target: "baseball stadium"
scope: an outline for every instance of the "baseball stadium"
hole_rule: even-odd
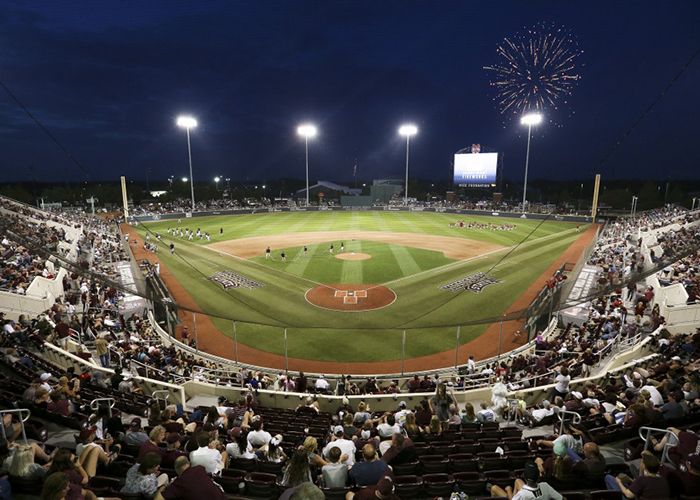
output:
[[[680,2],[665,10],[649,0],[593,6],[566,2],[282,1],[72,2],[4,2],[0,34],[0,110],[3,150],[0,172],[0,500],[700,500],[700,156],[695,132],[699,106],[698,2]]]

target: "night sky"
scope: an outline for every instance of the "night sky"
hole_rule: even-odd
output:
[[[307,119],[319,125],[319,137],[310,144],[311,179],[350,181],[356,160],[360,179],[403,176],[405,143],[395,132],[403,121],[414,121],[421,131],[411,142],[411,176],[437,180],[450,179],[452,153],[475,142],[504,153],[505,177],[520,179],[524,165],[526,129],[497,112],[485,67],[496,62],[496,46],[507,36],[541,21],[564,25],[576,35],[583,52],[579,69],[582,79],[565,109],[550,113],[533,138],[530,169],[533,178],[588,178],[598,170],[607,178],[698,179],[700,171],[697,125],[700,115],[700,56],[599,170],[601,160],[700,47],[700,2],[422,1],[226,1],[22,1],[0,3],[0,78],[87,170],[76,166],[0,88],[0,180],[115,180],[120,176],[151,180],[187,174],[186,134],[174,124],[177,114],[192,113],[201,123],[192,136],[195,180],[212,179],[217,173],[242,181],[304,176],[303,142],[296,136],[296,126]]]

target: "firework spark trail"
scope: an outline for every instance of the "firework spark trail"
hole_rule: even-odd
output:
[[[557,109],[571,93],[581,77],[577,72],[578,58],[582,53],[572,35],[561,28],[553,29],[544,25],[540,25],[509,38],[505,38],[497,47],[498,63],[484,68],[494,74],[490,84],[496,91],[495,101],[501,113],[505,114],[510,113],[519,115],[531,109],[542,110],[547,107]]]

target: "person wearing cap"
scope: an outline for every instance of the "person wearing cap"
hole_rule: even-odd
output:
[[[373,500],[377,499],[388,500],[399,500],[398,496],[394,494],[394,485],[393,480],[389,477],[382,477],[376,484],[376,485],[360,489],[358,492],[348,492],[346,495],[346,500]]]
[[[141,427],[141,419],[138,417],[134,417],[131,421],[124,437],[124,444],[128,446],[135,446],[142,447],[140,446],[148,440],[148,435],[143,431],[143,427]]]
[[[516,479],[513,487],[508,486],[504,489],[496,485],[490,486],[490,492],[493,497],[505,497],[514,500],[562,500],[564,497],[546,482],[540,480],[540,473],[537,465],[533,462],[526,462],[523,474],[525,481],[521,479]]]
[[[398,410],[395,414],[395,420],[398,425],[402,427],[405,423],[407,415],[414,412],[407,408],[407,403],[404,401],[400,401],[398,405]]]
[[[167,487],[163,493],[164,500],[198,500],[205,498],[208,500],[223,500],[225,495],[221,487],[211,479],[203,466],[192,466],[186,456],[180,456],[174,462],[174,466],[177,476]]]
[[[45,372],[41,374],[39,378],[41,382],[40,386],[47,390],[49,392],[51,392],[53,388],[52,387],[49,382],[51,378],[51,374],[46,372]]]
[[[616,477],[609,475],[605,475],[605,482],[608,490],[617,491],[621,492],[624,497],[629,499],[638,498],[663,499],[672,497],[667,479],[660,475],[660,461],[654,454],[647,450],[642,453],[642,458],[639,476],[633,480],[624,474],[621,474]]]
[[[263,429],[263,420],[255,416],[250,425],[250,430],[247,436],[247,444],[248,442],[247,451],[254,452],[268,444],[272,438],[271,434]]]
[[[375,484],[385,475],[391,471],[387,463],[379,459],[378,454],[373,444],[368,443],[363,446],[362,451],[363,461],[355,463],[350,470],[350,479],[358,486],[366,486]]]
[[[333,435],[331,440],[322,451],[322,456],[327,458],[329,452],[332,447],[336,446],[340,448],[343,455],[347,455],[347,462],[348,467],[352,467],[355,462],[355,457],[356,447],[354,442],[345,438],[344,435],[344,430],[342,426],[338,425],[333,428]]]
[[[180,449],[183,439],[178,433],[168,433],[166,439],[166,449],[162,454],[161,466],[165,468],[174,468],[175,461],[180,457],[186,456],[186,453]]]

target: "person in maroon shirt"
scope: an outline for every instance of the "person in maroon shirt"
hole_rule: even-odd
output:
[[[141,460],[148,452],[156,452],[161,458],[165,450],[165,449],[160,447],[160,444],[163,443],[165,436],[165,429],[161,426],[156,426],[149,432],[149,440],[143,443],[139,449],[138,460]]]
[[[215,483],[207,473],[203,466],[196,466],[192,467],[186,456],[182,456],[176,459],[174,466],[178,477],[170,483],[163,493],[164,500],[198,500],[205,498],[208,500],[223,500],[225,497],[224,493],[219,485]]]
[[[384,477],[374,486],[363,488],[355,493],[350,492],[346,495],[346,499],[351,500],[374,500],[378,499],[387,500],[400,500],[398,496],[394,494],[394,485],[393,480],[389,477]]]
[[[169,433],[166,439],[167,447],[162,455],[161,466],[165,468],[174,468],[174,465],[177,459],[182,456],[186,456],[186,453],[180,450],[183,438],[177,433]]]
[[[70,415],[71,413],[70,403],[67,399],[63,398],[61,394],[55,391],[54,391],[49,394],[50,401],[47,405],[47,411],[58,414],[66,417]]]

